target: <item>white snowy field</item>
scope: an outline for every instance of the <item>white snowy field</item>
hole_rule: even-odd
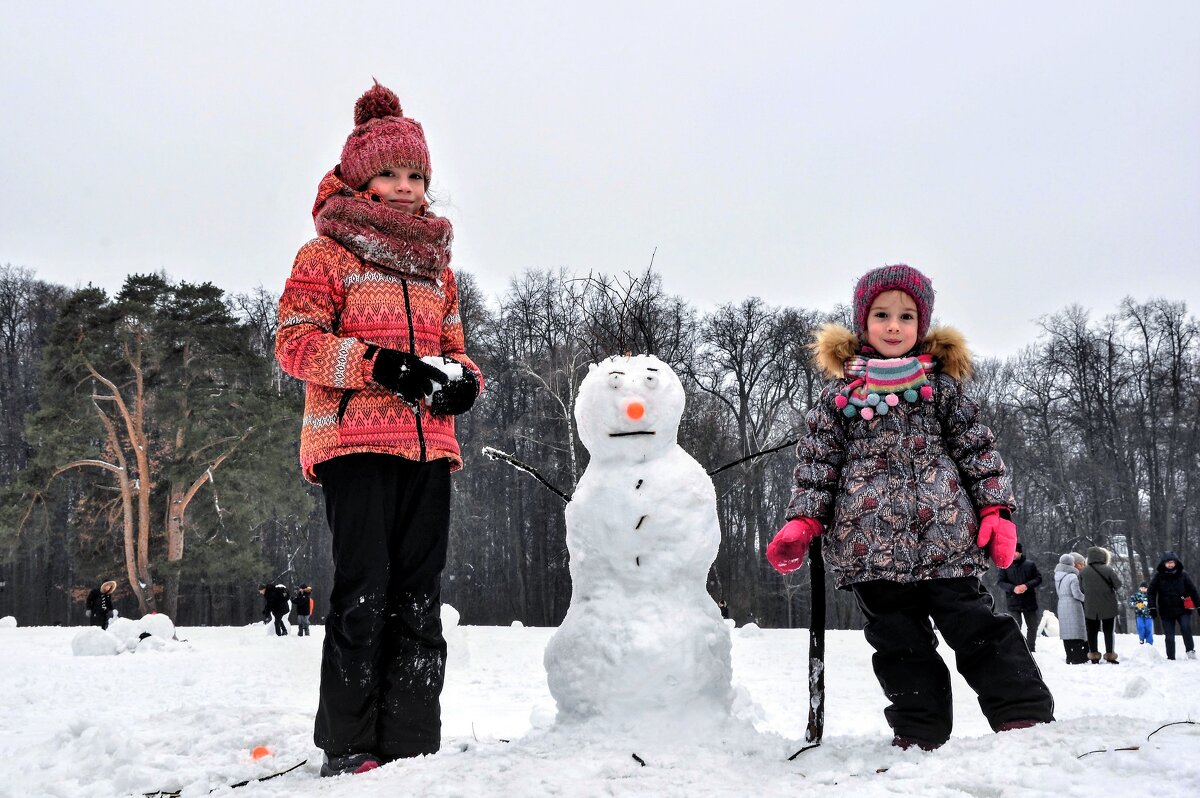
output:
[[[753,712],[757,733],[740,733],[697,750],[637,729],[645,744],[547,730],[554,715],[541,657],[552,628],[463,627],[453,640],[444,703],[443,747],[437,756],[391,764],[365,775],[319,779],[320,754],[310,739],[316,698],[322,627],[313,626],[313,637],[268,637],[256,626],[179,629],[183,650],[90,657],[73,657],[70,643],[79,628],[0,628],[0,796],[139,796],[157,791],[238,796],[719,796],[739,794],[893,796],[1194,796],[1200,781],[1200,725],[1174,725],[1146,737],[1165,723],[1200,719],[1200,661],[1165,661],[1160,638],[1151,650],[1131,636],[1118,637],[1122,665],[1065,665],[1059,640],[1043,638],[1035,656],[1056,698],[1057,724],[997,735],[989,731],[966,684],[955,674],[956,729],[953,739],[936,753],[892,749],[868,647],[859,632],[829,632],[827,649],[827,713],[824,745],[786,761],[802,744],[806,714],[806,631],[741,629],[733,631],[734,679],[745,692],[739,709]],[[229,785],[285,769],[303,760],[308,764],[282,777],[232,790]],[[274,754],[254,762],[250,751],[263,744]]]

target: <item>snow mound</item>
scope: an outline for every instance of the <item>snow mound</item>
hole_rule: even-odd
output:
[[[739,628],[739,631],[743,637],[757,637],[762,635],[762,629],[754,622],[749,622]]]
[[[167,615],[159,613],[151,613],[141,618],[138,622],[138,624],[142,630],[165,640],[170,640],[174,639],[175,633],[175,625]]]
[[[543,704],[536,704],[530,712],[529,720],[530,724],[533,729],[546,730],[550,729],[555,723],[557,710],[555,706]]]
[[[124,649],[124,645],[117,637],[98,627],[88,627],[76,634],[71,643],[73,654],[77,656],[113,656],[118,654]]]
[[[13,616],[6,616],[0,619],[0,628],[17,628],[18,624],[17,619]]]
[[[1122,697],[1129,699],[1134,699],[1144,697],[1152,688],[1150,682],[1142,676],[1138,675],[1129,681],[1122,692]]]
[[[470,650],[465,631],[459,624],[460,620],[460,613],[452,606],[444,603],[441,608],[441,617],[443,629],[443,636],[447,645],[447,668],[458,671],[469,668],[471,663]]]
[[[1140,666],[1147,666],[1154,663],[1165,661],[1164,655],[1157,650],[1153,645],[1140,645],[1136,648],[1130,649],[1126,652],[1122,652],[1121,659],[1127,662],[1131,662],[1136,663]]]
[[[524,624],[519,620],[515,620],[509,625],[513,628],[523,628]]]
[[[107,631],[121,642],[124,649],[130,649],[135,648],[139,637],[143,630],[137,622],[130,619],[121,617],[113,620],[109,623]]]
[[[142,654],[162,651],[168,648],[170,641],[153,635],[150,635],[137,642],[136,646],[131,650],[136,654]]]

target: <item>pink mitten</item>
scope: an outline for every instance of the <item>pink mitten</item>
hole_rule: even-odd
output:
[[[822,533],[824,527],[816,520],[809,517],[799,517],[788,522],[776,535],[767,547],[766,556],[771,565],[779,572],[783,574],[791,573],[801,567],[808,552],[812,539]]]
[[[1011,518],[1009,509],[1001,505],[991,505],[980,510],[980,522],[977,543],[979,547],[987,547],[989,555],[997,566],[1003,568],[1010,566],[1014,560],[1017,541],[1017,529]]]

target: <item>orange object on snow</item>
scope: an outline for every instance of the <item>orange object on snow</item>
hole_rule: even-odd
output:
[[[254,760],[259,760],[272,754],[272,752],[268,747],[259,745],[253,749],[251,755]]]

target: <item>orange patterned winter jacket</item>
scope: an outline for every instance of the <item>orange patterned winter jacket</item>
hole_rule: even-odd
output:
[[[297,255],[280,301],[276,356],[284,371],[306,382],[306,400],[301,432],[300,460],[305,479],[319,484],[313,466],[340,455],[367,452],[391,454],[421,462],[448,457],[453,471],[463,467],[453,416],[433,416],[424,405],[416,411],[393,392],[371,382],[373,345],[412,352],[420,356],[441,355],[452,358],[473,372],[483,388],[482,374],[465,352],[456,281],[448,266],[435,278],[399,273],[362,260],[331,237],[322,236],[305,244]],[[346,190],[331,172],[322,183],[317,209],[332,190]]]

